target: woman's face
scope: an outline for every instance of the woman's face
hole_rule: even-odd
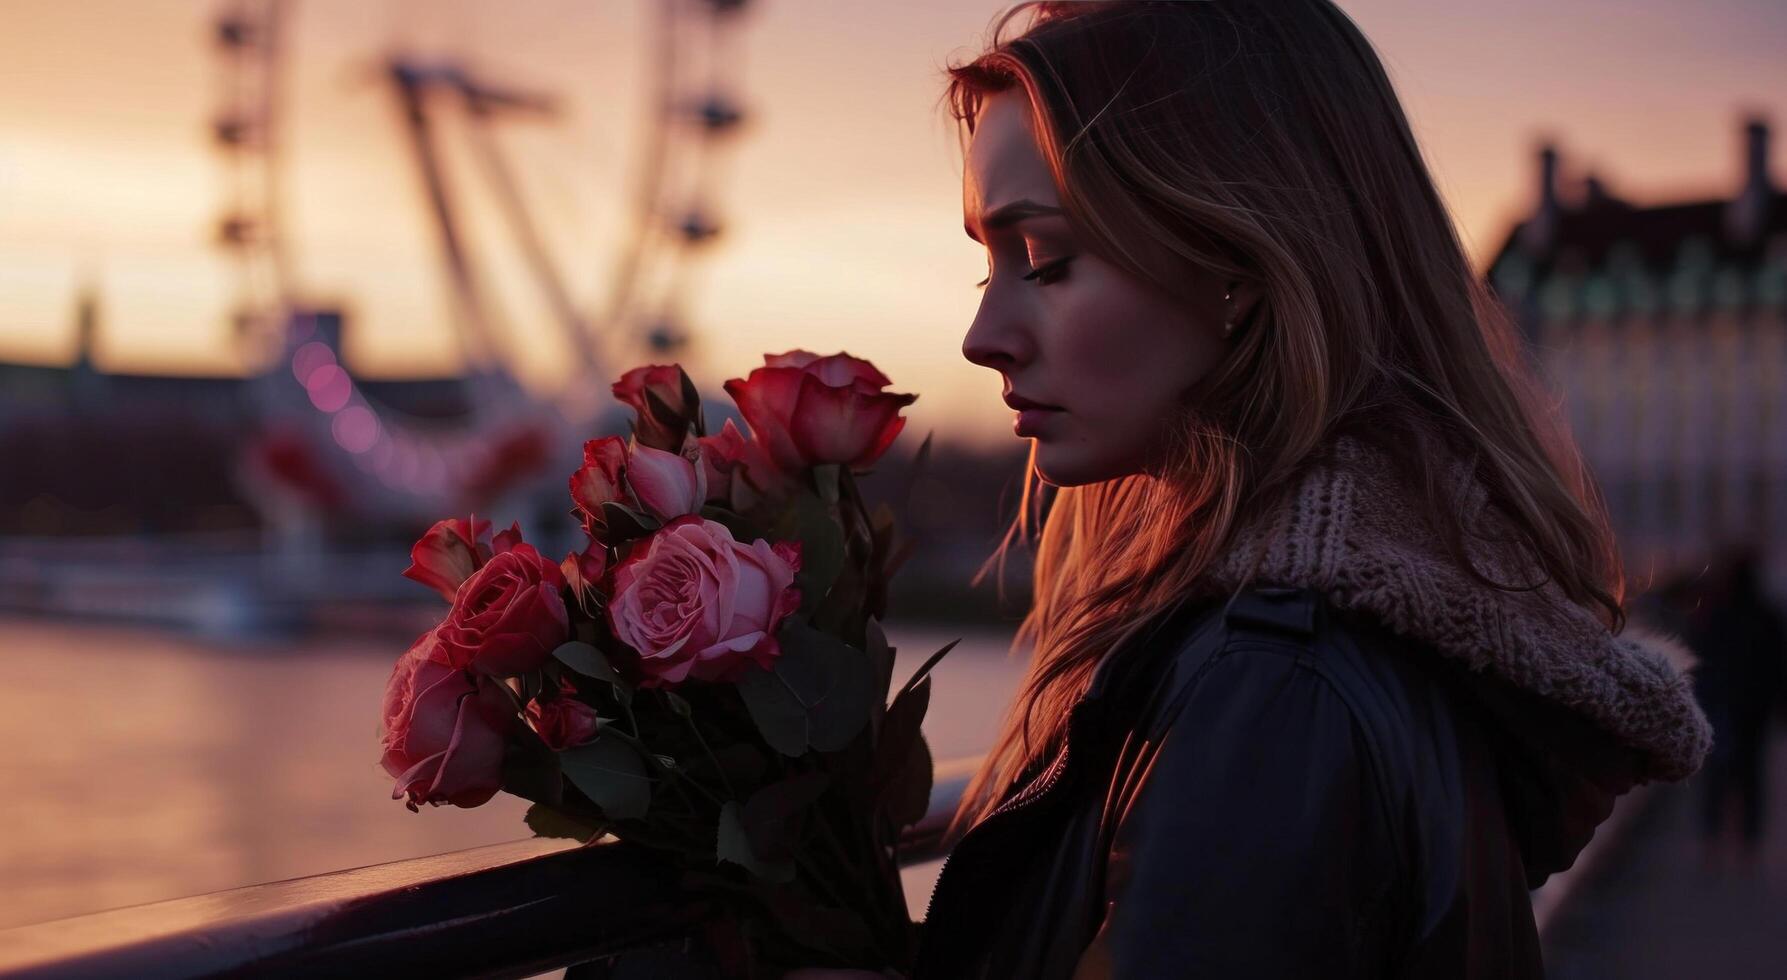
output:
[[[1186,272],[1196,303],[1173,297],[1083,249],[1061,207],[1054,182],[1029,125],[1027,97],[1018,89],[988,98],[978,119],[964,169],[964,217],[967,234],[985,245],[990,263],[982,301],[962,345],[966,359],[999,372],[1018,436],[1035,439],[1035,462],[1042,478],[1058,486],[1080,485],[1149,470],[1174,420],[1184,411],[1187,391],[1225,355],[1230,343],[1222,336],[1225,320],[1243,317],[1254,295],[1244,284],[1225,302],[1228,284],[1192,269]]]

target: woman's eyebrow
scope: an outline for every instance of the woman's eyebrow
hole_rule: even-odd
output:
[[[1020,199],[998,207],[981,218],[981,227],[989,229],[1001,229],[1033,217],[1065,214],[1062,208],[1041,204],[1029,199]],[[965,222],[964,229],[970,238],[978,242],[982,240],[971,225]]]

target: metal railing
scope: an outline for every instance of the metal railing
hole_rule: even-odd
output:
[[[700,972],[674,973],[667,964],[717,908],[680,890],[665,866],[646,852],[612,841],[583,846],[564,839],[530,838],[472,849],[77,916],[0,931],[0,980],[102,978],[401,976],[520,978],[568,967],[579,980],[626,976],[708,976]],[[1531,893],[1542,942],[1583,881],[1616,860],[1636,815],[1650,802],[1650,792],[1627,793],[1574,866]],[[928,816],[903,834],[900,861],[907,867],[942,857],[951,844],[944,831],[978,758],[939,763]],[[621,954],[657,947],[669,957],[645,972],[611,973],[601,964]]]
[[[717,912],[713,905],[679,890],[673,873],[650,853],[610,840],[585,846],[565,839],[531,838],[460,851],[135,906],[0,930],[0,978],[113,978],[406,976],[516,978],[603,960],[629,951],[679,942]],[[943,832],[976,758],[939,764],[929,814],[903,834],[901,864],[913,865],[942,856],[947,847]],[[585,968],[578,976],[608,976],[605,969]]]

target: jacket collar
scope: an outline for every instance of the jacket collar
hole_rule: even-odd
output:
[[[1389,454],[1359,439],[1342,436],[1311,464],[1281,505],[1238,529],[1232,546],[1205,578],[1212,591],[1232,594],[1253,582],[1318,589],[1335,607],[1373,614],[1383,625],[1475,670],[1491,673],[1542,699],[1565,707],[1637,753],[1640,779],[1679,780],[1696,771],[1710,746],[1711,728],[1693,696],[1688,671],[1696,659],[1677,638],[1633,623],[1615,636],[1588,610],[1569,600],[1554,583],[1526,592],[1497,590],[1479,583],[1449,559],[1439,537],[1423,526],[1411,495],[1397,482]],[[1449,471],[1473,564],[1492,581],[1521,584],[1535,579],[1506,547],[1491,543],[1510,539],[1483,486],[1456,462]]]

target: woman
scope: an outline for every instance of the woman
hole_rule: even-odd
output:
[[[940,876],[924,929],[917,977],[1535,977],[1543,975],[1528,890],[1570,865],[1619,795],[1645,780],[1682,780],[1699,766],[1710,737],[1672,641],[1625,626],[1620,561],[1592,483],[1523,364],[1515,330],[1471,270],[1384,70],[1360,31],[1328,0],[1220,0],[1178,3],[1023,4],[1002,18],[984,55],[951,69],[947,99],[966,141],[966,231],[986,246],[990,270],[963,354],[1000,374],[1018,435],[1032,440],[1030,491],[1008,546],[1038,524],[1034,607],[1021,629],[1034,659],[1009,717],[956,815],[963,835]],[[1034,16],[1023,35],[1003,40],[1007,22],[1025,10]]]

